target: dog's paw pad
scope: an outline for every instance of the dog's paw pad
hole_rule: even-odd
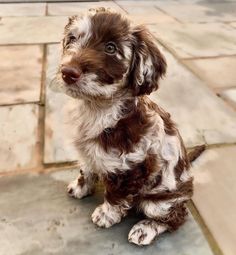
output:
[[[115,211],[114,210],[113,212],[111,207],[108,209],[106,204],[102,204],[95,209],[91,217],[93,223],[100,227],[108,228],[115,224],[120,222],[121,220],[121,214]]]
[[[159,233],[159,227],[162,227],[152,220],[142,220],[132,227],[132,228],[129,233],[128,238],[129,242],[133,243],[140,246],[147,245],[151,244],[155,238]]]

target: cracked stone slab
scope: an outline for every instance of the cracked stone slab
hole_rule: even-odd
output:
[[[0,163],[0,172],[6,172],[16,170],[27,169],[36,167],[38,162],[38,152],[37,148],[39,140],[38,139],[38,106],[33,104],[27,104],[23,105],[8,106],[0,107]]]
[[[70,117],[71,110],[76,109],[77,105],[77,101],[70,97],[61,93],[55,93],[48,87],[55,76],[57,69],[59,61],[60,55],[60,45],[49,45],[48,48],[47,64],[46,79],[46,93],[45,112],[46,116],[45,119],[44,156],[44,163],[64,162],[71,161],[75,161],[78,159],[77,152],[73,144],[74,139],[73,132],[76,126],[71,124]]]
[[[137,216],[131,215],[118,224],[109,229],[101,229],[96,227],[91,221],[90,216],[97,205],[102,203],[102,193],[99,189],[94,196],[86,198],[82,200],[77,200],[68,197],[65,191],[67,183],[76,173],[69,170],[51,173],[42,175],[31,174],[0,178],[0,205],[1,209],[0,222],[0,253],[11,255],[24,255],[28,254],[39,255],[43,254],[47,255],[51,254],[60,255],[68,254],[73,255],[81,254],[92,255],[107,255],[111,254],[116,255],[120,254],[127,255],[155,254],[164,255],[184,254],[193,255],[213,255],[211,250],[202,233],[200,228],[191,215],[189,217],[186,223],[176,232],[163,234],[150,247],[137,247],[128,243],[127,237],[130,229],[139,219]]]
[[[216,241],[222,250],[223,254],[232,255],[236,253],[235,239],[236,233],[236,216],[235,212],[236,208],[235,200],[236,188],[235,184],[236,180],[235,164],[236,146],[231,146],[225,147],[208,149],[194,162],[193,169],[195,184],[195,191],[193,200],[204,221],[213,235]]]
[[[3,17],[0,21],[0,33],[1,35],[0,40],[0,44],[8,45],[11,44],[31,44],[48,43],[52,43],[59,42],[62,38],[64,27],[68,20],[68,17],[63,16],[53,17],[45,16],[43,17]]]
[[[205,59],[185,60],[184,63],[196,73],[202,79],[207,82],[208,85],[213,88],[228,88],[226,87],[236,86],[236,77],[235,73],[236,67],[236,57],[230,56],[232,57],[211,58]]]
[[[236,11],[236,3],[231,2],[216,2],[208,1],[210,2],[202,1],[177,1],[179,2],[171,1],[157,1],[155,5],[163,10],[168,14],[182,22],[228,22],[235,21]]]
[[[185,144],[189,147],[204,143],[210,144],[231,143],[236,141],[236,113],[220,99],[198,78],[183,66],[168,52],[161,47],[162,51],[167,59],[167,65],[168,65],[166,77],[161,81],[159,90],[151,94],[151,98],[171,113],[173,118],[177,123],[184,140]]]
[[[59,3],[48,3],[48,15],[75,15],[81,13],[85,13],[91,8],[95,8],[102,7],[109,8],[109,9],[123,13],[125,13],[123,9],[113,2],[104,1],[101,1],[97,2],[83,2]]]
[[[0,95],[0,105],[12,104],[14,103],[37,102],[40,100],[41,76],[42,72],[42,56],[43,54],[42,47],[37,45],[31,45],[29,46],[0,46],[0,58],[5,60],[0,62],[0,82],[1,86]]]
[[[205,24],[193,23],[180,24],[176,23],[167,24],[149,25],[148,26],[155,37],[165,45],[180,58],[206,57],[228,55],[234,55],[236,50],[236,29],[235,29],[229,25],[221,23],[209,23]]]
[[[4,17],[5,16],[44,16],[46,11],[46,3],[23,3],[17,4],[9,3],[11,4],[4,3],[6,4],[0,4],[0,16]]]

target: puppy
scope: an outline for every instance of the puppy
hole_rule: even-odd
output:
[[[183,224],[187,215],[185,204],[191,197],[193,193],[192,178],[189,172],[189,162],[183,142],[178,131],[169,114],[146,96],[157,89],[159,80],[166,73],[166,63],[165,59],[154,43],[152,37],[144,26],[132,27],[127,20],[119,14],[100,9],[96,12],[81,17],[75,16],[71,17],[65,28],[63,43],[63,52],[61,62],[57,76],[57,85],[67,94],[77,99],[80,105],[77,110],[79,116],[74,121],[77,127],[77,137],[75,143],[79,153],[79,161],[81,168],[78,178],[69,184],[67,193],[76,198],[82,198],[93,193],[95,183],[98,178],[103,181],[105,188],[104,202],[96,208],[92,215],[92,222],[100,227],[108,228],[120,222],[127,214],[131,208],[136,208],[145,218],[133,226],[128,235],[129,242],[139,245],[148,245],[159,235],[166,231],[173,231]]]

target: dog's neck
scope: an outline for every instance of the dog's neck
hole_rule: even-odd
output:
[[[96,113],[101,114],[101,111],[109,111],[116,108],[118,109],[122,108],[126,108],[132,103],[137,101],[137,98],[134,97],[130,95],[117,95],[111,98],[98,98],[86,99],[82,99],[83,103],[83,104],[88,110],[93,112]]]
[[[122,98],[110,100],[91,101],[85,100],[81,100],[80,109],[79,107],[78,124],[79,130],[84,137],[91,138],[98,136],[103,130],[107,128],[111,128],[115,126],[119,120],[126,117],[130,112],[134,110],[135,106],[135,101],[138,99],[134,98],[126,97],[128,98]]]

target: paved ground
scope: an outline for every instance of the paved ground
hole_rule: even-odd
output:
[[[235,238],[236,234],[235,172],[236,136],[236,0],[184,0],[168,1],[114,1],[87,3],[75,3],[1,4],[0,9],[0,131],[0,254],[24,255],[47,254],[89,254],[134,254],[219,254],[232,255],[236,254]],[[89,214],[101,200],[100,191],[96,197],[78,201],[68,198],[65,193],[66,184],[75,171],[71,171],[76,165],[76,154],[67,131],[69,127],[62,124],[66,119],[68,112],[77,102],[61,94],[56,94],[49,90],[48,86],[55,73],[59,55],[59,43],[64,25],[68,16],[96,6],[106,6],[129,16],[134,23],[145,23],[153,33],[161,50],[167,58],[168,68],[166,79],[162,81],[160,90],[150,96],[170,112],[178,125],[188,149],[198,144],[207,143],[208,150],[194,163],[193,171],[195,178],[195,195],[189,207],[192,214],[184,227],[174,234],[167,234],[160,238],[153,246],[143,249],[128,245],[126,238],[128,230],[137,219],[132,215],[123,223],[110,230],[100,230],[94,227],[90,221]]]

